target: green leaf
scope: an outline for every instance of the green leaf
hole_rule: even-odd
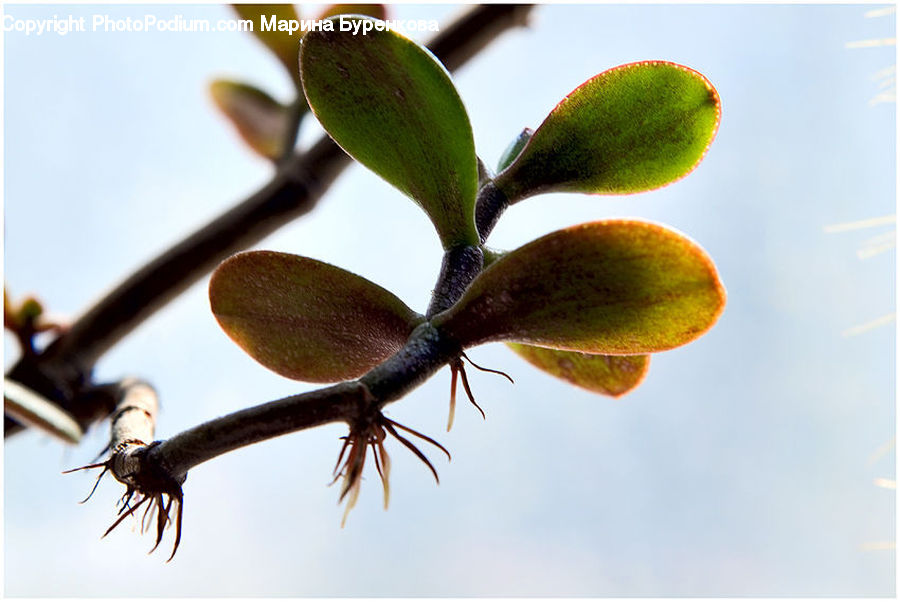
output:
[[[19,320],[21,323],[32,322],[38,319],[44,312],[43,306],[40,301],[39,301],[33,297],[27,297],[22,302],[19,309]]]
[[[508,146],[502,154],[499,160],[497,169],[501,172],[506,169],[521,152],[534,133],[530,128],[524,128],[516,138]]]
[[[334,382],[358,377],[400,349],[413,329],[423,318],[390,292],[359,276],[319,261],[295,255],[266,251],[239,253],[224,261],[211,277],[209,292],[212,311],[221,326],[231,338],[258,362],[285,377],[311,382]]]
[[[604,355],[552,349],[514,343],[508,343],[510,349],[534,366],[556,377],[593,392],[614,397],[619,397],[631,391],[643,381],[649,367],[650,355]]]
[[[673,348],[695,339],[712,326],[724,308],[725,292],[711,260],[699,246],[676,232],[651,223],[627,220],[611,220],[585,224],[554,232],[513,251],[494,262],[477,277],[454,306],[433,318],[432,323],[465,347],[491,341],[510,341],[573,351],[612,355],[649,353]]]
[[[263,28],[261,19],[265,18],[266,24],[270,23],[270,19],[274,16],[275,23],[286,21],[299,21],[300,17],[293,4],[233,4],[233,9],[243,19],[253,20],[253,33],[266,47],[270,49],[285,67],[294,81],[299,84],[298,59],[297,60],[298,44],[302,34],[298,30],[292,33],[286,30]]]
[[[482,246],[482,250],[484,258],[483,263],[483,267],[485,268],[492,264],[508,253],[508,251],[503,251],[486,246]]]
[[[276,160],[281,157],[287,130],[289,124],[288,109],[263,91],[249,84],[222,79],[217,79],[210,84],[210,91],[213,99],[217,106],[233,124],[244,141],[256,152],[267,159]]]
[[[365,35],[340,30],[335,24],[335,31],[313,31],[304,36],[300,53],[302,85],[311,109],[331,137],[349,154],[410,197],[424,209],[436,227],[444,248],[460,244],[478,245],[479,240],[474,221],[474,206],[478,183],[477,164],[471,127],[463,104],[445,69],[428,50],[393,31],[372,29]],[[352,22],[372,27],[384,27],[378,20],[358,18]]]
[[[692,69],[669,62],[649,61],[620,66],[604,72],[587,81],[571,93],[550,113],[513,164],[497,177],[496,184],[513,202],[541,192],[561,191],[600,194],[627,194],[658,188],[686,176],[701,160],[715,135],[719,123],[720,103],[716,90],[706,78]]]

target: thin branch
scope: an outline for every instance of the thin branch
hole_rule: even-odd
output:
[[[111,419],[111,436],[109,448],[115,450],[130,443],[137,442],[142,445],[146,445],[153,441],[159,406],[158,397],[154,389],[146,383],[133,379],[126,379],[121,384],[123,393],[120,401]]]
[[[449,248],[443,255],[441,268],[425,318],[429,318],[451,307],[461,296],[464,291],[471,282],[481,271],[484,265],[483,251],[480,247],[470,246],[463,246]]]
[[[289,163],[294,154],[296,144],[298,138],[300,125],[304,117],[308,112],[309,108],[305,98],[300,90],[296,90],[298,95],[291,104],[287,108],[288,112],[287,127],[284,133],[284,138],[282,142],[281,156],[278,160],[278,164]]]
[[[117,480],[131,487],[137,488],[134,476],[141,472],[142,467],[134,452],[147,447],[153,442],[156,419],[158,412],[158,397],[154,389],[145,382],[132,378],[128,378],[115,385],[118,401],[111,420],[111,436],[107,449],[112,451],[111,457],[105,462],[91,464],[63,472],[67,474],[76,471],[104,467],[102,475],[109,470]]]
[[[393,356],[356,381],[346,382],[241,410],[192,428],[161,442],[148,452],[146,461],[171,478],[183,478],[188,470],[201,463],[238,448],[278,436],[332,422],[343,421],[353,424],[366,419],[386,405],[403,397],[460,354],[461,350],[427,322],[415,330],[404,347]]]
[[[189,469],[201,463],[238,448],[271,438],[300,430],[347,419],[358,414],[368,396],[358,383],[343,383],[314,391],[292,396],[241,410],[196,426],[161,442],[149,451],[147,461],[159,467],[161,471],[176,478],[183,478]]]
[[[126,485],[127,489],[122,501],[119,518],[107,529],[103,536],[107,535],[148,501],[141,523],[141,533],[146,532],[148,515],[153,520],[152,508],[156,507],[156,540],[151,553],[159,546],[165,529],[172,522],[170,515],[173,505],[177,504],[175,541],[169,560],[173,558],[181,540],[183,497],[181,486],[184,481],[184,475],[173,477],[147,461],[147,453],[157,445],[153,440],[158,404],[157,394],[147,383],[134,379],[126,379],[118,384],[118,401],[111,423],[111,438],[108,447],[113,453],[104,463],[87,465],[64,473],[95,468],[103,468],[86,501],[93,494],[100,480],[108,471],[120,482]],[[134,506],[130,506],[130,500],[136,494],[140,495]]]

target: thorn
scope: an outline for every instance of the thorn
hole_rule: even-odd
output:
[[[456,401],[457,381],[461,363],[458,361],[451,364],[451,380],[450,403],[449,413],[447,427],[447,433],[451,430],[454,421]]]
[[[486,420],[486,416],[483,410],[477,403],[475,400],[469,385],[466,373],[461,364],[460,365],[460,373],[464,389],[471,403],[478,409],[482,416],[484,421]]]
[[[465,353],[461,353],[461,356],[450,362],[451,374],[450,412],[449,413],[447,431],[451,431],[455,413],[457,382],[458,377],[461,377],[462,383],[470,403],[475,406],[481,414],[482,418],[486,420],[486,415],[484,411],[476,401],[469,384],[463,361],[463,359],[469,362],[472,366],[481,371],[501,375],[511,382],[510,383],[514,384],[512,377],[505,372],[484,367],[474,362]]]
[[[351,493],[348,499],[344,514],[343,515],[341,523],[341,528],[344,528],[350,512],[355,506],[357,502],[360,490],[360,482],[358,479],[350,488]]]
[[[143,503],[149,499],[147,496],[143,496],[133,507],[131,507],[127,513],[121,514],[121,510],[120,512],[121,516],[107,529],[101,537],[101,539],[104,538],[114,529],[126,518],[134,513]]]
[[[69,474],[78,471],[102,467],[106,468],[108,463],[104,462],[102,463],[90,464],[88,465],[64,471],[60,474]]]
[[[182,532],[183,497],[183,493],[178,492],[176,499],[178,506],[176,525],[176,537],[171,555],[167,560],[167,563],[171,561],[176,553],[180,543]]]
[[[344,441],[332,474],[336,477],[332,483],[333,484],[340,475],[339,470],[341,466],[341,461],[350,442],[349,436],[347,437],[341,437]]]
[[[390,425],[386,425],[387,430],[399,441],[419,458],[429,468],[437,482],[439,485],[439,478],[436,470],[428,458],[411,442],[402,436]]]
[[[450,453],[445,447],[435,440],[430,437],[419,432],[387,418],[383,417],[388,424],[399,428],[434,445],[446,454],[448,458],[448,462],[452,460]],[[396,430],[391,433],[396,435]],[[389,427],[386,423],[385,428]]]
[[[376,469],[382,481],[384,496],[384,510],[388,509],[390,490],[389,483],[390,463],[390,459],[384,447],[383,440],[371,441],[370,444],[372,447]]]
[[[390,497],[390,478],[391,460],[384,443],[389,433],[428,467],[439,484],[439,477],[434,466],[428,458],[415,444],[399,433],[398,429],[403,430],[435,446],[446,454],[449,460],[451,455],[440,443],[425,435],[387,418],[379,412],[373,418],[361,419],[359,423],[351,425],[351,432],[345,439],[345,443],[339,458],[336,478],[343,477],[342,491],[339,498],[339,503],[346,500],[346,507],[341,522],[342,529],[345,525],[350,511],[358,501],[366,457],[370,446],[373,453],[375,468],[382,482],[384,508],[388,509]],[[350,451],[345,451],[348,446]]]
[[[466,359],[472,366],[481,371],[500,375],[506,378],[511,384],[516,384],[510,375],[502,371],[483,367],[477,364],[473,361],[464,353],[462,353],[462,357]]]
[[[83,504],[87,502],[92,496],[96,490],[102,478],[108,470],[110,468],[104,464],[104,468],[95,481],[94,485],[91,490],[88,496],[84,499],[79,502],[79,504]],[[66,472],[71,472],[70,470]]]
[[[164,530],[169,521],[169,511],[173,502],[173,498],[170,496],[168,503],[164,507],[163,505],[162,494],[158,494],[155,500],[158,508],[157,517],[157,538],[155,544],[149,553],[151,553],[157,549],[162,540]]]
[[[131,506],[128,505],[136,490],[130,487],[129,487],[120,499],[118,503],[122,505],[122,507],[119,511],[119,515]]]
[[[143,535],[147,530],[147,523],[146,519],[154,506],[156,502],[156,497],[152,497],[150,502],[145,509],[144,514],[141,520],[141,526],[140,533]]]
[[[351,489],[361,480],[365,462],[366,454],[366,444],[359,435],[352,435],[351,439],[350,452],[342,471],[345,478],[345,484],[339,499],[339,503],[343,500]]]

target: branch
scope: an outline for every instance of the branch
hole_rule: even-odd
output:
[[[111,420],[111,430],[110,449],[116,449],[127,445],[140,444],[145,445],[153,441],[158,408],[158,399],[155,391],[149,384],[133,379],[125,379],[120,385],[121,392],[118,404]],[[120,471],[125,474],[130,471]]]
[[[147,454],[147,461],[160,471],[175,479],[183,478],[188,470],[201,463],[238,448],[275,437],[332,422],[345,421],[352,425],[361,422],[370,422],[386,404],[402,398],[462,352],[460,347],[426,322],[416,328],[402,349],[359,379],[247,408],[197,426],[155,445]]]
[[[148,460],[173,477],[182,477],[194,466],[241,447],[282,435],[346,419],[360,411],[365,399],[365,390],[357,383],[341,383],[336,385],[247,408],[196,426],[159,443],[149,451]]]
[[[112,454],[106,462],[92,464],[64,472],[64,474],[86,469],[103,468],[85,502],[91,497],[103,476],[109,472],[120,482],[126,485],[127,489],[120,502],[119,516],[103,535],[104,537],[146,503],[144,515],[141,521],[142,531],[146,530],[148,513],[156,521],[157,541],[151,552],[161,543],[165,527],[173,523],[169,513],[175,504],[175,521],[176,535],[172,553],[168,560],[173,558],[180,542],[183,512],[183,495],[181,487],[184,481],[184,476],[174,478],[147,461],[147,454],[156,444],[152,443],[158,404],[156,392],[147,383],[134,379],[126,379],[110,387],[115,389],[118,399],[111,423],[111,439],[109,445]],[[152,511],[155,506],[155,518]],[[137,498],[131,503],[136,493]]]

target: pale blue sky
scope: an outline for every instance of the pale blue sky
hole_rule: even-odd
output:
[[[506,213],[489,242],[510,249],[558,228],[603,217],[639,217],[672,225],[703,245],[717,263],[730,297],[725,313],[711,333],[685,347],[653,357],[648,378],[637,391],[616,402],[580,391],[532,369],[498,344],[471,351],[476,362],[511,373],[517,383],[471,371],[470,379],[488,421],[462,403],[453,432],[444,434],[450,379],[446,369],[389,411],[390,417],[438,438],[453,454],[452,463],[430,453],[441,476],[440,487],[414,458],[393,445],[392,505],[382,512],[380,485],[371,474],[344,530],[335,487],[326,487],[345,427],[334,425],[261,443],[193,469],[185,486],[185,537],[173,563],[126,526],[100,542],[122,488],[107,480],[87,505],[77,505],[93,484],[91,474],[60,476],[59,471],[89,462],[109,436],[104,424],[73,450],[31,432],[4,445],[5,594],[15,596],[403,596],[706,596],[893,595],[895,552],[863,550],[867,544],[895,539],[894,492],[872,484],[877,477],[894,478],[894,451],[872,462],[871,456],[895,435],[894,325],[846,338],[841,332],[894,311],[894,251],[860,261],[855,251],[886,227],[826,235],[826,226],[895,212],[895,103],[868,104],[880,91],[876,74],[895,63],[895,48],[847,49],[846,42],[895,36],[894,16],[866,18],[873,5],[553,5],[536,8],[531,29],[510,32],[458,74],[456,81],[472,120],[479,155],[492,163],[523,126],[535,127],[557,102],[582,81],[616,64],[647,59],[675,60],[703,72],[717,88],[723,101],[722,127],[703,164],[687,178],[660,191],[620,198],[555,195],[532,198]],[[12,32],[4,37],[4,141],[5,279],[14,294],[36,291],[51,311],[74,316],[131,270],[264,183],[272,170],[246,149],[213,107],[206,88],[211,77],[226,75],[256,83],[285,100],[291,84],[278,63],[247,34],[81,34],[29,37]],[[163,409],[157,430],[161,439],[228,411],[312,388],[265,371],[228,340],[209,313],[205,280],[117,346],[97,367],[100,380],[139,374],[159,388]],[[362,167],[349,169],[314,213],[284,228],[258,246],[317,258],[362,274],[423,311],[441,260],[437,238],[421,210]],[[218,6],[7,6],[2,10],[19,18],[103,14],[228,18],[229,9]],[[454,7],[404,5],[394,15],[447,21]],[[318,125],[304,122],[304,140],[317,136]]]

